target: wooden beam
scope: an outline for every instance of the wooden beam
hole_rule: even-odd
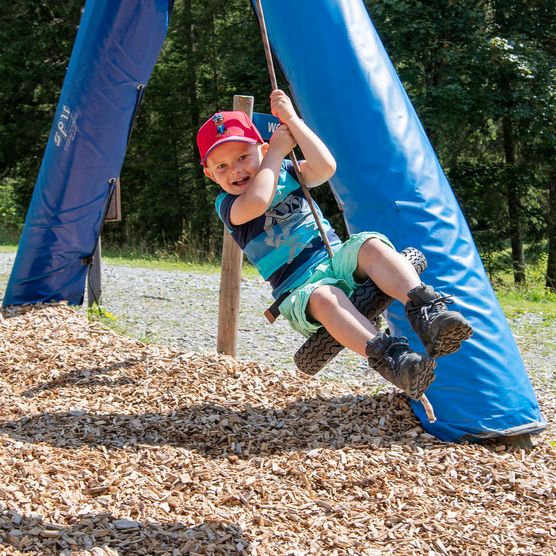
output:
[[[102,268],[101,245],[101,238],[99,237],[95,250],[92,256],[92,260],[88,270],[87,281],[87,291],[88,307],[92,307],[94,304],[101,305],[102,288]]]
[[[121,208],[121,189],[120,180],[119,176],[116,180],[114,190],[111,197],[105,218],[105,222],[117,222],[121,221],[122,217]]]
[[[243,253],[232,238],[228,230],[224,229],[219,300],[218,332],[217,337],[217,352],[235,357],[237,352],[237,341],[239,321],[241,270],[243,259]],[[233,104],[233,109],[243,111],[251,118],[253,113],[254,97],[248,96],[234,95]]]

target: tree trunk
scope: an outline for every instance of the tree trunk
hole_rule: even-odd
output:
[[[556,293],[556,167],[550,174],[548,187],[549,193],[548,230],[547,228],[548,242],[548,257],[546,273],[546,287]]]
[[[183,0],[183,37],[185,52],[187,59],[187,73],[183,85],[188,105],[188,116],[189,122],[187,127],[189,151],[189,157],[193,164],[193,181],[190,185],[189,211],[188,221],[191,238],[203,250],[208,250],[207,237],[211,237],[209,211],[209,206],[205,200],[206,180],[199,162],[199,156],[196,141],[196,135],[200,122],[200,110],[197,84],[198,74],[197,70],[200,56],[199,50],[199,42],[203,32],[203,22],[198,20],[195,13],[196,3],[192,0]],[[198,233],[202,228],[206,234]]]
[[[519,285],[525,283],[525,268],[522,239],[520,196],[518,186],[508,171],[506,183],[506,193],[509,217],[509,230],[512,254],[512,265],[515,285]],[[503,144],[506,165],[515,168],[517,160],[516,144],[511,114],[515,107],[512,98],[511,84],[504,68],[500,67],[499,86],[505,103],[505,113],[502,119]],[[494,19],[499,29],[506,29],[508,13],[504,2],[494,1],[493,5],[494,11]]]
[[[521,222],[521,211],[519,189],[514,180],[508,180],[506,184],[506,188],[509,216],[509,227],[512,255],[512,264],[515,284],[518,285],[525,283],[525,264],[523,250]],[[515,166],[517,157],[516,154],[516,148],[512,122],[510,117],[507,114],[503,119],[503,134],[505,157],[506,164]]]
[[[195,27],[193,19],[192,6],[192,0],[183,0],[183,6],[184,40],[186,56],[188,61],[187,68],[187,75],[184,86],[188,100],[189,108],[189,116],[191,127],[191,133],[189,138],[191,150],[191,158],[195,163],[197,183],[201,181],[203,175],[200,165],[198,164],[199,158],[196,142],[196,134],[199,124],[200,113],[197,92],[197,77],[196,70],[197,62],[195,34]]]

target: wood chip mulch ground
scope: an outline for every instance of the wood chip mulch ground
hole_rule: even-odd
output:
[[[402,394],[348,388],[226,357],[178,352],[122,337],[66,306],[45,306],[0,318],[0,554],[123,555],[239,554],[256,555],[457,555],[556,554],[556,452],[553,431],[539,435],[531,452],[512,447],[443,443],[423,431]],[[554,400],[543,401],[543,414],[551,422],[556,412]]]

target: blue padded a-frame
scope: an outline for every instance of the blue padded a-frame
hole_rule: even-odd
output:
[[[271,45],[286,76],[302,116],[332,150],[339,168],[330,183],[342,207],[349,231],[375,230],[385,233],[399,249],[412,245],[424,252],[429,265],[422,279],[444,294],[454,294],[456,306],[472,323],[475,333],[458,353],[439,359],[436,380],[427,392],[438,419],[434,424],[429,424],[421,403],[413,403],[413,408],[426,430],[444,440],[479,438],[539,431],[546,426],[515,342],[489,281],[461,211],[433,150],[361,0],[262,0]],[[388,322],[394,334],[408,336],[413,347],[421,347],[404,316],[402,305],[396,302],[388,312]]]
[[[96,246],[111,193],[122,166],[134,116],[166,35],[173,0],[128,1],[88,0],[85,6],[53,123],[19,244],[19,248],[3,301],[4,306],[54,301],[67,301],[72,304],[82,304],[88,261]]]

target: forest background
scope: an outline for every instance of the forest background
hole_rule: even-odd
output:
[[[511,272],[516,285],[526,285],[528,264],[542,268],[546,287],[556,292],[556,0],[550,0],[366,0],[366,6],[456,194],[491,278],[500,270]],[[137,118],[121,176],[123,221],[104,226],[103,245],[143,253],[168,252],[185,259],[210,260],[219,257],[223,229],[212,208],[217,188],[202,175],[194,138],[200,123],[217,110],[230,109],[234,93],[254,95],[256,112],[269,112],[269,81],[258,25],[249,0],[176,0],[166,41],[151,78]],[[81,16],[84,1],[14,0],[4,3],[0,15],[0,241],[17,242],[36,179]],[[315,197],[337,230],[345,237],[342,215],[328,187],[315,189]],[[279,75],[280,86],[287,90],[287,82]]]

